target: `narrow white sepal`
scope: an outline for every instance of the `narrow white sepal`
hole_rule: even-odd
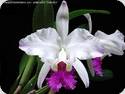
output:
[[[62,2],[62,3],[57,13],[56,18],[56,28],[58,33],[62,39],[63,40],[64,40],[68,33],[69,17],[69,12],[67,4],[65,0],[63,1]]]
[[[77,72],[81,79],[85,85],[86,88],[89,87],[89,79],[88,74],[84,66],[80,60],[76,59],[74,63],[73,61],[73,66]]]
[[[50,70],[50,64],[48,63],[44,63],[41,69],[39,74],[37,84],[39,89],[40,88],[41,88],[44,81],[47,75]]]
[[[91,16],[88,12],[87,14],[84,14],[84,15],[88,21],[89,27],[89,31],[91,34],[92,30],[92,23]]]

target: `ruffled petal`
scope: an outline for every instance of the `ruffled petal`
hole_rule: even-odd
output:
[[[76,29],[72,32],[70,33],[65,43],[67,49],[66,50],[69,57],[69,58],[73,58],[76,57],[82,60],[94,58],[98,57],[102,57],[103,55],[103,50],[98,43],[99,41],[92,35],[91,35],[89,31],[85,29],[78,28]]]
[[[77,72],[81,79],[85,85],[86,88],[89,87],[89,79],[88,74],[84,66],[80,60],[76,59],[74,63],[73,62],[73,66]]]
[[[50,65],[48,63],[44,63],[41,69],[39,74],[37,84],[39,89],[40,88],[41,88],[44,81],[47,75],[50,70]]]
[[[63,40],[64,40],[68,33],[68,29],[69,19],[69,13],[67,4],[65,0],[63,1],[62,2],[62,3],[57,13],[56,20],[56,25],[57,31],[62,39]]]
[[[38,32],[32,33],[33,34],[27,36],[27,37],[20,40],[19,43],[19,48],[25,52],[29,55],[37,55],[41,58],[50,58],[52,59],[57,57],[57,54],[59,50],[60,37],[58,35],[55,29],[51,28],[46,28],[48,29],[41,29],[36,31]]]
[[[68,72],[64,70],[62,70],[64,71],[60,70],[56,72],[53,72],[49,78],[47,78],[47,82],[48,86],[55,92],[57,92],[62,88],[60,87],[64,87],[66,89],[71,89],[71,90],[75,89],[76,85],[77,80],[76,82],[75,77],[73,73],[73,71],[69,72]]]
[[[55,72],[54,74],[53,72],[49,78],[47,78],[47,83],[50,88],[55,92],[60,92],[58,91],[62,88],[62,84],[60,80],[61,76],[60,78],[61,74],[60,72]]]
[[[112,34],[108,35],[100,31],[98,31],[95,33],[95,37],[99,39],[100,40],[99,44],[101,45],[105,52],[105,53],[109,54],[122,55],[124,54],[123,50],[125,50],[124,35],[118,30],[116,30],[116,32]]]

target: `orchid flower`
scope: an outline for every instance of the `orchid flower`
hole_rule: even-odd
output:
[[[83,64],[80,60],[85,60],[94,58],[98,57],[102,57],[106,55],[113,54],[119,55],[123,55],[123,50],[125,49],[124,36],[117,30],[114,34],[108,35],[100,31],[96,32],[95,36],[92,35],[88,30],[80,28],[77,28],[74,30],[68,35],[69,14],[68,7],[66,1],[62,1],[62,3],[57,13],[56,18],[56,29],[50,27],[37,30],[37,32],[33,33],[25,38],[21,39],[19,43],[19,48],[25,52],[29,55],[36,55],[40,57],[42,62],[44,62],[44,63],[40,71],[37,84],[40,89],[46,77],[50,70],[53,70],[54,72],[51,76],[50,78],[47,78],[49,87],[57,92],[61,87],[63,87],[73,89],[75,88],[76,81],[72,74],[74,68],[85,85],[85,87],[89,87],[89,79],[88,74]]]

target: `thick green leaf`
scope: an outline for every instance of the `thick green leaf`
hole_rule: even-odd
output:
[[[29,57],[28,61],[27,59],[27,64],[23,73],[21,79],[19,83],[19,85],[23,86],[22,87],[28,82],[31,75],[34,67],[36,63],[34,62],[35,58],[36,57],[30,56]]]
[[[21,92],[21,94],[26,94],[34,88],[36,84],[39,73],[40,70],[43,64],[40,60],[39,56],[38,58],[37,56],[35,60],[37,61],[34,63],[37,63],[37,66],[35,76],[32,77],[30,81],[26,84]]]
[[[53,6],[50,2],[49,5],[47,2],[52,0],[38,0],[45,3],[44,4],[40,4],[36,5],[36,6],[33,13],[33,24],[32,22],[33,31],[36,31],[38,29],[47,27],[52,26],[52,23],[54,23],[54,15]]]
[[[101,77],[97,76],[89,78],[94,81],[103,81],[108,80],[113,78],[113,74],[111,70],[105,69],[104,71],[104,75]]]
[[[21,94],[26,94],[34,88],[36,84],[37,80],[37,76],[35,76],[37,75],[33,76],[31,80],[29,80],[29,81],[25,86],[21,92]]]
[[[79,9],[81,10],[77,10],[70,12],[69,16],[70,20],[80,16],[87,13],[99,13],[106,14],[110,14],[110,12],[105,10],[100,10],[86,9]]]
[[[38,76],[40,71],[43,64],[43,61],[42,63],[39,57],[36,58],[37,62],[37,69],[35,75],[37,75]]]
[[[21,73],[17,78],[13,85],[12,85],[10,89],[9,94],[13,94],[13,93],[17,87],[19,83],[21,77]]]
[[[24,54],[22,57],[19,67],[19,74],[22,74],[25,68],[30,57],[28,55]]]
[[[29,66],[30,67],[28,63],[31,63],[32,62],[34,57],[29,56],[25,54],[24,54],[21,60],[19,67],[19,75],[14,83],[11,87],[9,93],[9,94],[13,94],[13,93],[17,87],[19,83],[20,84],[22,84],[26,81],[23,82],[24,77],[26,74],[26,70],[25,69],[27,65],[27,68]],[[29,78],[27,77],[26,77],[27,79]],[[31,69],[33,68],[28,68]],[[25,70],[25,72],[23,71]],[[28,72],[27,74],[29,74]],[[33,65],[34,65],[34,64],[33,63]],[[22,76],[23,77],[21,77],[21,76]],[[20,80],[21,79],[21,82]],[[24,74],[25,74],[25,75],[24,75]]]
[[[48,86],[44,86],[44,87],[39,89],[39,90],[36,91],[36,94],[44,94],[49,90]]]

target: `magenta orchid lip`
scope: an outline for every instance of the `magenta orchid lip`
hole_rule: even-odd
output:
[[[101,64],[102,66],[102,62],[100,57],[99,57],[92,59],[92,60],[91,64],[92,62],[92,66],[94,70],[96,75],[101,76],[103,76],[102,68]]]
[[[71,89],[71,90],[75,89],[76,85],[77,80],[76,82],[75,77],[73,71],[74,70],[68,71],[66,71],[66,64],[65,63],[61,61],[62,62],[58,63],[58,71],[54,72],[55,71],[52,72],[49,78],[47,78],[47,83],[50,88],[55,92],[57,92],[63,87],[66,89]]]

